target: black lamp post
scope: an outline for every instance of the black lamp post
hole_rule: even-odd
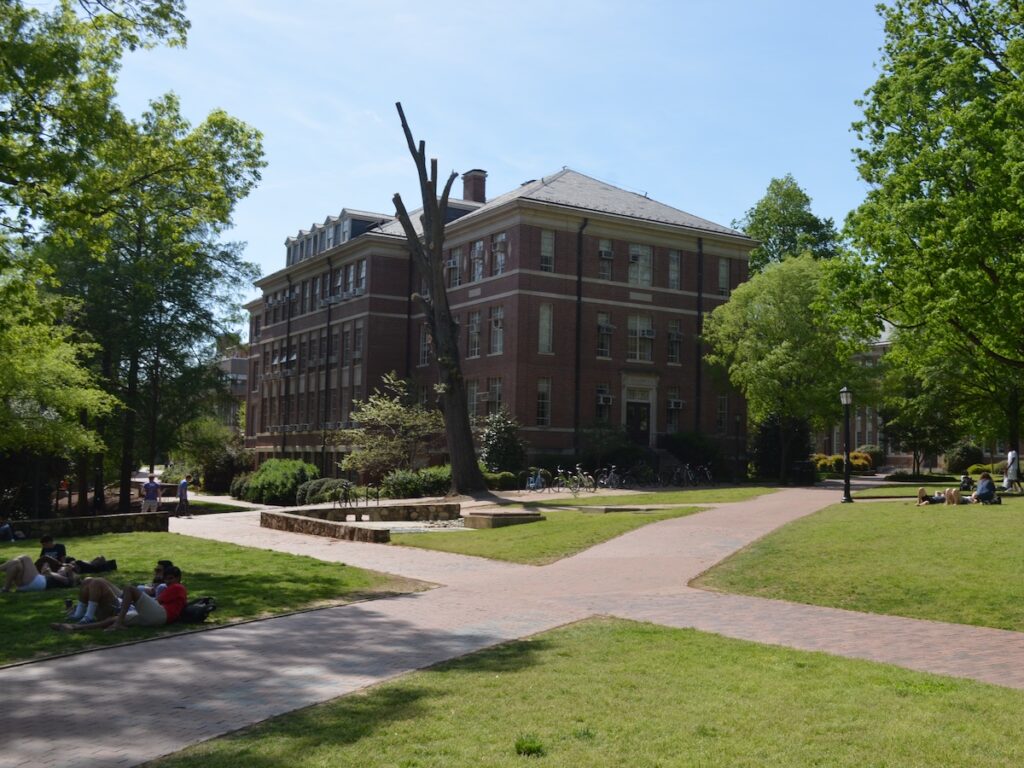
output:
[[[844,503],[853,503],[850,491],[850,407],[853,399],[852,392],[844,385],[839,393],[844,410],[844,495],[842,501]]]

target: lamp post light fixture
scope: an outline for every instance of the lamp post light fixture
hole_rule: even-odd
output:
[[[853,398],[852,392],[844,385],[839,393],[841,403],[844,409],[844,494],[842,499],[842,503],[852,503],[853,501],[850,491],[850,408]]]

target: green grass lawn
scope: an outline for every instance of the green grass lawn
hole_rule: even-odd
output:
[[[668,490],[611,495],[593,494],[582,491],[578,496],[559,499],[545,499],[545,493],[523,493],[521,503],[528,508],[569,506],[635,506],[639,505],[720,503],[743,501],[776,491],[776,488],[761,486],[738,486],[734,487],[701,487],[679,490]]]
[[[1000,768],[1024,763],[1024,747],[1019,718],[1024,705],[1024,692],[899,669],[890,666],[733,640],[710,634],[614,620],[591,620],[468,656],[332,702],[276,718],[232,735],[207,742],[155,763],[160,767],[251,768],[335,766],[434,768],[453,766],[545,766],[571,768],[682,766],[861,768],[865,766]]]
[[[836,505],[786,526],[727,559],[694,582],[700,587],[848,609],[1024,631],[1024,500],[1007,498],[1002,505],[916,506],[912,500]]]
[[[535,565],[547,564],[571,555],[652,522],[689,515],[700,510],[694,507],[678,507],[645,512],[624,512],[596,514],[572,510],[543,509],[545,520],[537,522],[490,529],[404,534],[392,534],[392,542],[396,544]]]
[[[422,588],[418,583],[307,557],[250,548],[169,533],[134,533],[63,539],[70,555],[86,560],[101,554],[118,562],[118,571],[101,575],[119,586],[148,582],[157,559],[170,559],[182,569],[184,584],[192,597],[214,595],[219,605],[207,623],[223,623],[362,598],[372,595]],[[0,664],[195,628],[197,625],[175,624],[163,629],[134,628],[110,633],[101,631],[61,633],[49,629],[49,623],[62,620],[64,598],[77,599],[77,589],[60,589],[41,592],[0,594]],[[0,547],[0,557],[5,559],[22,553],[38,554],[38,545],[29,552],[15,543]]]

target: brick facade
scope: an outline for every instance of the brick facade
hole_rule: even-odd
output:
[[[700,362],[700,319],[728,298],[729,292],[747,277],[748,251],[756,244],[741,234],[566,170],[485,204],[480,172],[466,180],[476,201],[453,201],[446,239],[446,270],[451,308],[459,324],[464,374],[477,415],[504,406],[518,419],[532,452],[571,452],[577,432],[601,420],[628,428],[637,441],[653,447],[666,432],[698,430],[721,439],[726,455],[734,455],[746,434],[743,398],[713,382]],[[257,282],[265,298],[249,304],[251,348],[246,438],[262,460],[271,456],[299,457],[327,466],[329,475],[342,449],[327,445],[326,432],[348,422],[353,401],[367,395],[384,374],[394,369],[428,398],[435,376],[422,318],[408,297],[423,285],[406,251],[400,227],[391,219],[353,238],[294,260],[301,237],[324,243],[317,229],[339,225],[335,219],[287,241],[290,266]]]

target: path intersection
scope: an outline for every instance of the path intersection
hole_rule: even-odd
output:
[[[594,615],[607,615],[713,632],[730,637],[870,660],[1024,689],[1024,633],[846,611],[693,589],[686,584],[718,561],[774,529],[837,501],[834,489],[787,489],[738,503],[720,504],[698,514],[654,523],[545,567],[526,566],[418,549],[356,543],[261,529],[257,511],[172,519],[173,532],[304,555],[433,582],[434,590],[309,612],[0,669],[0,688],[6,701],[20,704],[6,713],[0,733],[0,766],[130,766],[282,713],[341,696],[410,671]]]

